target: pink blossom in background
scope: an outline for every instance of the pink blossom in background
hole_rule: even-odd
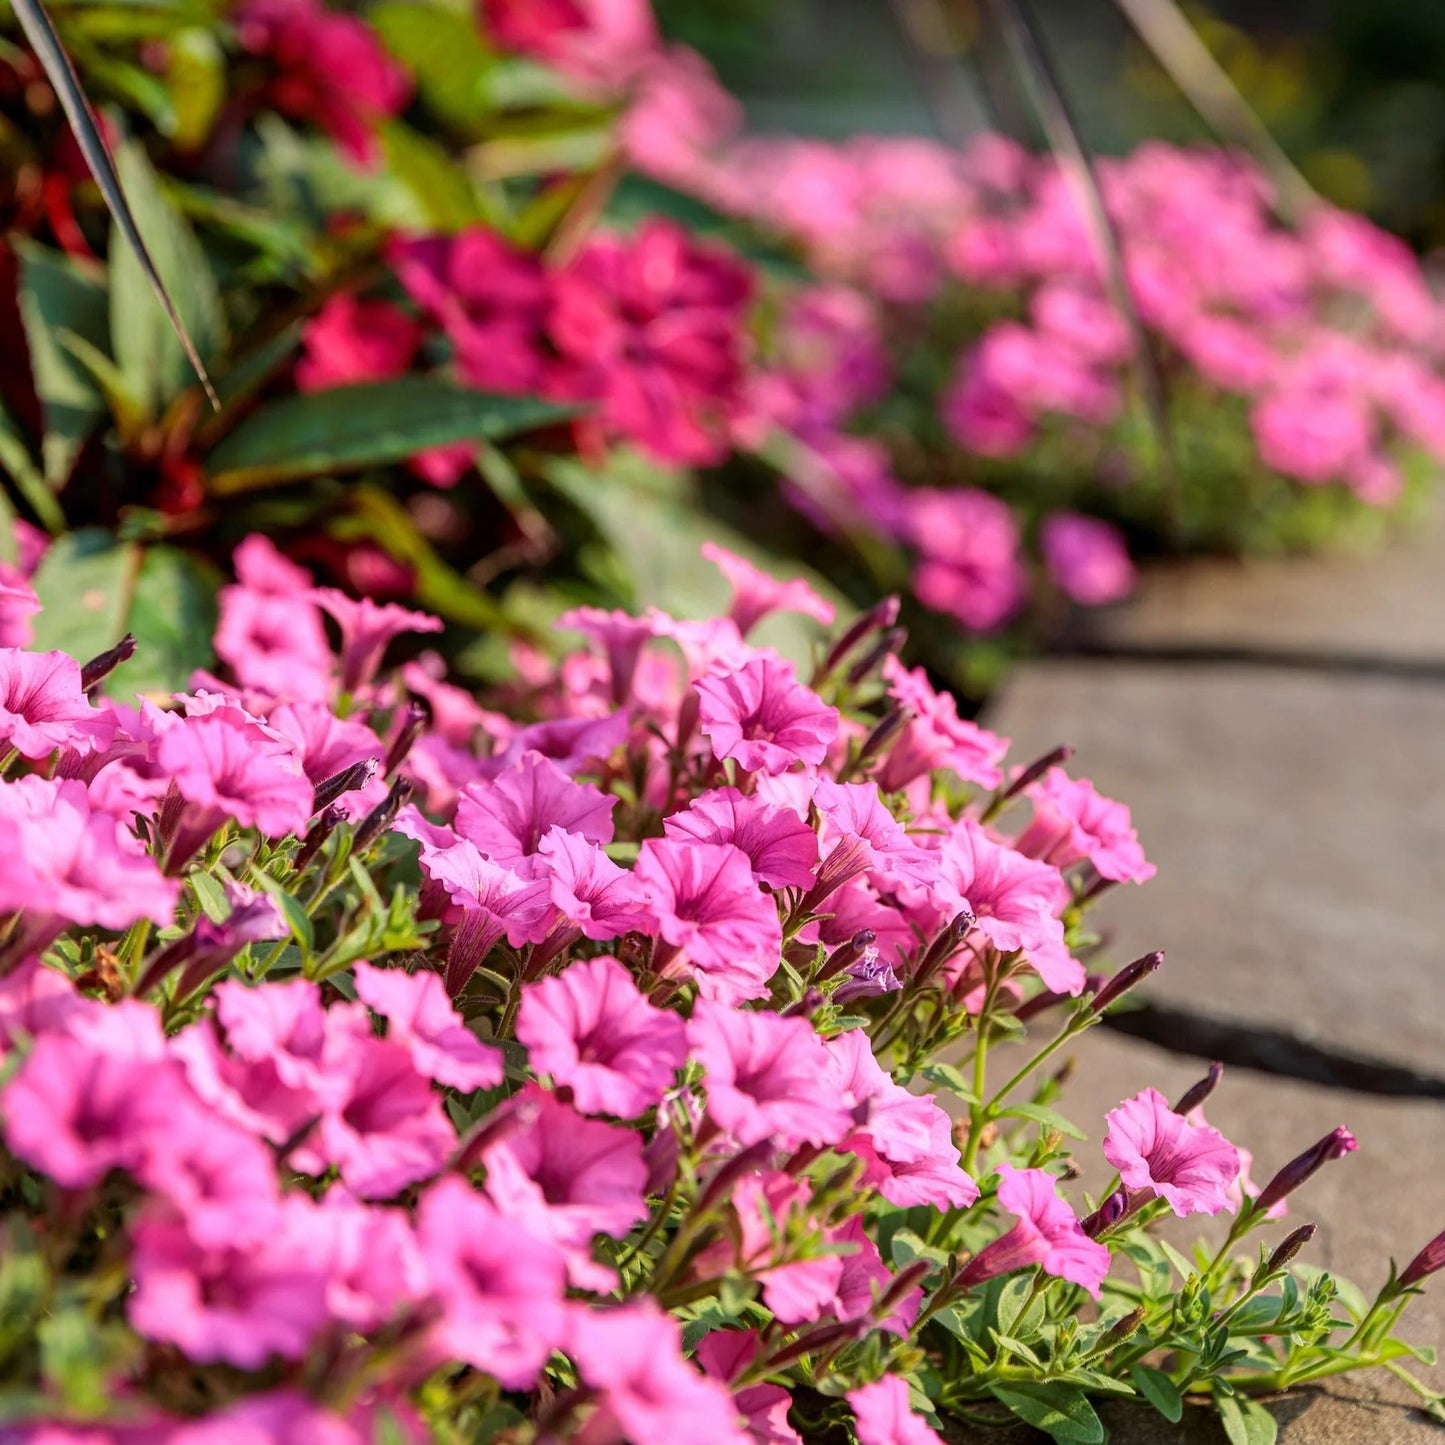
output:
[[[641,65],[659,49],[660,43],[649,0],[480,0],[479,10],[486,32],[501,48],[532,56],[574,78],[612,90],[628,83]]]
[[[718,759],[732,758],[746,771],[784,772],[797,763],[820,764],[838,730],[839,713],[798,680],[792,665],[774,657],[758,656],[732,672],[713,673],[694,684],[700,701],[699,728],[709,738]]]
[[[1051,768],[1027,791],[1034,808],[1034,820],[1012,843],[1016,851],[1063,869],[1087,858],[1101,876],[1116,882],[1144,882],[1153,877],[1157,869],[1145,858],[1128,807],[1098,793],[1093,784],[1085,779],[1072,779],[1062,768]]]
[[[1297,388],[1278,391],[1262,399],[1251,409],[1250,422],[1262,461],[1270,467],[1303,483],[1318,485],[1342,479],[1371,453],[1373,427],[1369,411],[1353,396]]]
[[[32,617],[41,610],[41,603],[22,572],[6,563],[0,562],[0,648],[27,648],[33,639]]]
[[[1018,1224],[1005,1235],[985,1246],[965,1267],[959,1283],[968,1286],[1033,1265],[1041,1265],[1046,1272],[1078,1284],[1097,1300],[1111,1261],[1108,1248],[1085,1236],[1072,1209],[1058,1194],[1053,1176],[1042,1170],[1018,1169],[1006,1162],[998,1167],[1000,1182],[997,1196],[1000,1207],[1018,1216]]]
[[[622,146],[634,168],[656,180],[685,187],[706,163],[706,153],[730,138],[742,127],[743,111],[737,100],[721,85],[708,62],[691,47],[676,45],[658,50],[644,62],[635,80],[632,100],[619,128]]]
[[[874,1383],[848,1391],[847,1400],[854,1413],[855,1429],[860,1445],[942,1445],[942,1438],[911,1409],[908,1383],[896,1375],[886,1374]]]
[[[1000,764],[1009,747],[1009,741],[959,716],[953,693],[935,691],[922,666],[909,670],[892,656],[883,663],[882,673],[891,699],[911,715],[888,750],[878,783],[885,792],[897,791],[927,773],[946,767],[964,781],[995,789],[1002,781]]]
[[[809,617],[827,627],[835,620],[835,607],[823,598],[803,579],[778,580],[746,560],[709,541],[702,544],[700,554],[717,567],[732,588],[732,597],[727,614],[737,626],[739,633],[745,637],[756,623],[776,611],[792,612]]]
[[[530,984],[524,990],[516,1027],[518,1040],[527,1045],[532,1069],[571,1090],[574,1105],[584,1114],[608,1114],[631,1119],[659,1102],[688,1056],[683,1023],[676,1014],[651,1006],[616,959],[601,957],[569,966],[560,976]]]
[[[954,380],[942,398],[942,417],[952,436],[968,451],[985,457],[1008,458],[1021,454],[1034,439],[1036,431],[1034,419],[1013,394],[983,371],[971,356],[960,359]]]
[[[999,628],[1018,610],[1026,594],[1025,576],[1018,555],[1020,536],[1009,505],[982,490],[967,488],[949,492],[924,488],[909,494],[905,515],[907,535],[921,555],[913,577],[914,592],[922,603],[957,618],[968,629],[985,633]]]
[[[411,75],[384,51],[371,28],[355,17],[329,10],[317,0],[244,0],[235,11],[237,34],[244,49],[269,58],[277,69],[267,88],[270,98],[283,114],[314,121],[331,134],[351,161],[372,168],[382,159],[375,131],[382,122],[402,111],[412,96]]]
[[[341,637],[341,690],[352,693],[371,682],[380,665],[387,646],[394,638],[411,633],[436,633],[443,629],[440,618],[392,604],[379,604],[368,598],[354,599],[334,588],[324,587],[308,591],[305,598],[327,613],[337,624]]]
[[[1099,606],[1120,601],[1134,590],[1135,573],[1123,536],[1114,526],[1099,519],[1068,512],[1055,512],[1046,517],[1041,525],[1039,539],[1040,550],[1051,577],[1067,597],[1083,606]]]
[[[1193,1123],[1173,1112],[1163,1096],[1150,1087],[1106,1114],[1107,1131],[1102,1148],[1106,1159],[1119,1171],[1121,1182],[1131,1190],[1149,1190],[1167,1201],[1175,1214],[1181,1217],[1194,1213],[1215,1214],[1235,1210],[1228,1192],[1239,1176],[1241,1165],[1238,1152],[1219,1132],[1206,1125]]]
[[[298,390],[306,393],[362,382],[386,380],[406,373],[421,343],[421,329],[407,313],[393,303],[383,300],[360,300],[348,292],[335,295],[302,327],[302,357],[296,368],[295,379]]]
[[[244,1398],[202,1419],[180,1424],[165,1437],[165,1445],[366,1445],[366,1436],[346,1419],[317,1405],[309,1397],[295,1390],[283,1389]]]

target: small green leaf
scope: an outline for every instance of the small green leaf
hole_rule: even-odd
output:
[[[1017,1117],[1037,1123],[1046,1130],[1056,1130],[1067,1137],[1081,1142],[1087,1139],[1086,1134],[1070,1121],[1055,1111],[1038,1104],[1020,1102],[1001,1111],[999,1117]]]
[[[1011,1382],[1006,1385],[998,1383],[991,1384],[990,1388],[995,1397],[1026,1422],[1048,1434],[1062,1445],[1101,1445],[1105,1438],[1104,1427],[1085,1395],[1076,1387],[1054,1383],[1037,1383]]]
[[[416,209],[416,221],[426,229],[452,233],[488,219],[477,189],[467,174],[441,145],[400,122],[392,121],[381,129],[381,139],[387,171],[407,189]]]
[[[1139,1391],[1159,1413],[1172,1423],[1178,1423],[1182,1417],[1183,1403],[1181,1394],[1170,1378],[1161,1371],[1142,1364],[1135,1364],[1130,1371],[1130,1376]]]
[[[221,883],[210,873],[197,869],[188,874],[188,880],[205,915],[214,923],[222,923],[230,914],[231,908]]]
[[[1275,1445],[1278,1429],[1276,1420],[1263,1406],[1248,1397],[1216,1391],[1214,1401],[1226,1434],[1232,1445]]]
[[[314,933],[312,922],[301,903],[280,884],[267,875],[257,873],[257,881],[274,898],[284,917],[293,937],[307,955],[314,951]]]
[[[217,447],[210,460],[212,490],[224,496],[297,478],[394,464],[429,448],[478,439],[501,440],[574,415],[575,409],[528,397],[496,396],[459,387],[438,378],[413,376],[284,398],[256,411]]]
[[[935,1087],[943,1089],[965,1103],[974,1104],[981,1102],[974,1093],[971,1086],[957,1067],[946,1063],[935,1062],[924,1065],[919,1071],[919,1076]]]

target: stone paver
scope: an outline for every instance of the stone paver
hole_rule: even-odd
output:
[[[1158,566],[1145,571],[1137,597],[1130,605],[1085,616],[1080,623],[1082,635],[1116,645],[1213,647],[1228,646],[1323,655],[1354,655],[1413,663],[1445,663],[1445,520],[1438,506],[1384,550],[1311,557],[1241,560],[1205,559]]]
[[[1127,803],[1159,876],[1143,888],[1118,888],[1098,910],[1117,962],[1161,946],[1168,960],[1148,988],[1169,1005],[1283,1029],[1337,1048],[1384,1058],[1430,1073],[1445,1074],[1445,742],[1445,688],[1384,678],[1157,664],[1045,660],[1021,668],[983,721],[1015,740],[1014,757],[1023,761],[1065,741],[1077,749],[1071,769]]]

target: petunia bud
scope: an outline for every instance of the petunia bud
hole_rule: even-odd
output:
[[[1125,1219],[1131,1211],[1131,1200],[1127,1190],[1120,1188],[1106,1198],[1095,1211],[1081,1221],[1081,1227],[1084,1233],[1092,1239]]]
[[[412,784],[404,779],[397,779],[392,785],[385,799],[358,826],[353,842],[353,854],[360,854],[384,831],[388,828],[413,791]]]
[[[345,810],[338,804],[333,804],[324,810],[310,828],[292,861],[294,872],[301,873],[308,867],[328,838],[346,818]]]
[[[1145,1317],[1147,1312],[1143,1306],[1139,1306],[1116,1322],[1105,1334],[1092,1353],[1103,1354],[1126,1342],[1137,1332]]]
[[[914,716],[912,710],[904,707],[895,707],[883,716],[869,732],[860,748],[859,762],[864,763],[879,755],[890,745],[896,735]]]
[[[902,987],[902,982],[890,964],[879,955],[876,949],[870,948],[847,969],[845,979],[832,994],[833,1002],[841,1004],[860,998],[872,997],[899,991]]]
[[[88,692],[94,688],[117,667],[130,659],[136,651],[137,641],[133,634],[127,633],[115,646],[93,658],[81,667],[81,691]]]
[[[873,929],[864,928],[857,931],[850,940],[839,947],[826,959],[818,974],[818,979],[823,980],[834,977],[843,972],[865,954],[870,947],[876,943],[876,933]]]
[[[1264,1273],[1268,1275],[1284,1268],[1317,1233],[1317,1225],[1311,1222],[1301,1225],[1291,1232],[1277,1247],[1266,1262]]]
[[[405,760],[414,744],[430,721],[430,710],[422,702],[410,701],[401,715],[397,729],[386,755],[383,773],[386,777],[392,776]]]
[[[1006,801],[1013,798],[1033,784],[1053,767],[1061,765],[1069,760],[1074,754],[1074,749],[1067,745],[1060,745],[1038,759],[1022,771],[1003,793],[1000,801]]]
[[[858,618],[833,645],[814,679],[815,683],[830,674],[841,662],[846,655],[871,632],[877,629],[891,629],[896,622],[900,611],[900,600],[896,595],[884,599]]]
[[[1357,1142],[1349,1130],[1342,1126],[1337,1128],[1280,1170],[1253,1202],[1254,1214],[1263,1214],[1309,1179],[1325,1163],[1341,1158],[1357,1149]]]
[[[897,653],[907,640],[907,630],[900,627],[889,627],[879,639],[849,670],[845,679],[849,687],[857,686],[878,668],[886,658]]]
[[[1210,1064],[1206,1076],[1183,1094],[1178,1102],[1172,1106],[1172,1112],[1181,1116],[1186,1116],[1205,1102],[1216,1089],[1221,1079],[1224,1067],[1222,1062],[1216,1061]]]
[[[345,794],[363,788],[376,773],[380,761],[375,758],[366,758],[328,777],[316,786],[313,799],[313,810],[318,813],[323,811]]]
[[[1427,1277],[1445,1267],[1445,1232],[1442,1232],[1429,1242],[1410,1263],[1399,1277],[1398,1284],[1405,1288],[1417,1285]]]
[[[1106,982],[1091,1000],[1091,1010],[1096,1015],[1101,1014],[1124,994],[1159,968],[1164,960],[1163,951],[1156,951],[1145,955],[1122,968]]]

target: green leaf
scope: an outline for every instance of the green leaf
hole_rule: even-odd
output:
[[[1104,1427],[1084,1393],[1076,1387],[1054,1383],[1009,1382],[1009,1384],[993,1383],[990,1388],[995,1397],[1023,1420],[1065,1445],[1101,1445],[1105,1438]]]
[[[935,1062],[924,1065],[919,1071],[920,1076],[936,1088],[942,1088],[963,1102],[973,1104],[981,1102],[974,1093],[970,1084],[956,1066],[947,1063]]]
[[[146,287],[145,265],[136,251],[113,239],[111,245],[110,316],[115,358],[132,392],[152,416],[189,386],[193,373],[225,349],[227,330],[220,293],[204,252],[188,224],[165,198],[158,178],[138,141],[123,145],[117,154],[117,171],[133,209],[136,223],[147,242],[156,272],[175,301],[179,330],[155,307]],[[190,336],[197,360],[193,362],[181,335]]]
[[[279,883],[267,875],[257,872],[257,881],[275,900],[285,919],[294,939],[308,955],[314,950],[314,932],[311,920],[300,902]]]
[[[222,923],[230,915],[231,907],[221,884],[211,873],[198,869],[188,874],[188,880],[205,915],[214,923]]]
[[[1135,1364],[1130,1371],[1130,1376],[1139,1392],[1162,1415],[1172,1423],[1178,1423],[1182,1417],[1183,1403],[1181,1394],[1170,1378],[1161,1371],[1142,1364]]]
[[[83,366],[105,401],[123,440],[140,434],[146,420],[143,403],[131,390],[127,379],[110,356],[85,338],[66,328],[60,328],[55,333],[57,342]]]
[[[0,403],[0,464],[47,530],[54,534],[64,530],[65,518],[59,504],[34,461],[26,440],[5,408]],[[0,520],[0,546],[6,550],[2,560],[14,565],[16,550],[13,526],[15,512],[7,498],[4,503],[4,516]]]
[[[1214,1401],[1226,1434],[1232,1445],[1275,1445],[1278,1431],[1277,1422],[1263,1406],[1248,1397],[1215,1391]]]
[[[136,692],[170,692],[187,687],[194,671],[213,667],[215,659],[212,643],[217,617],[216,596],[221,579],[210,567],[187,553],[165,544],[146,547],[130,600],[125,630],[134,634],[138,644],[135,657],[114,675],[114,695],[127,697]]]
[[[217,447],[210,460],[212,490],[223,496],[306,476],[394,464],[428,448],[481,439],[502,440],[573,415],[575,409],[528,397],[495,396],[454,385],[439,378],[414,376],[283,398],[256,411]]]
[[[114,645],[125,633],[131,587],[140,563],[140,549],[132,545],[117,546],[109,533],[89,527],[60,537],[45,554],[31,582],[45,609],[35,617],[33,648],[37,650],[64,650],[83,662]]]
[[[467,135],[477,135],[493,109],[484,76],[498,59],[488,48],[472,15],[463,9],[403,0],[385,0],[370,8],[367,19],[387,49],[413,72],[422,104],[446,126]]]
[[[393,121],[381,128],[380,134],[387,171],[406,188],[415,205],[413,224],[431,230],[451,233],[489,219],[475,186],[467,174],[438,143],[399,122]]]
[[[1021,1103],[1012,1105],[1001,1111],[999,1117],[1016,1117],[1035,1122],[1047,1130],[1056,1130],[1067,1137],[1084,1142],[1088,1137],[1077,1126],[1056,1111],[1034,1103]]]
[[[58,342],[62,330],[81,337],[106,353],[109,347],[106,294],[101,273],[26,241],[14,242],[20,260],[19,303],[36,389],[42,404],[45,433],[42,446],[42,468],[45,481],[56,488],[66,480],[82,444],[107,414],[104,398],[84,365]]]
[[[174,112],[174,123],[170,138],[183,150],[199,147],[208,137],[226,97],[226,65],[224,53],[214,33],[203,28],[188,28],[171,37],[166,48],[166,81]]]

